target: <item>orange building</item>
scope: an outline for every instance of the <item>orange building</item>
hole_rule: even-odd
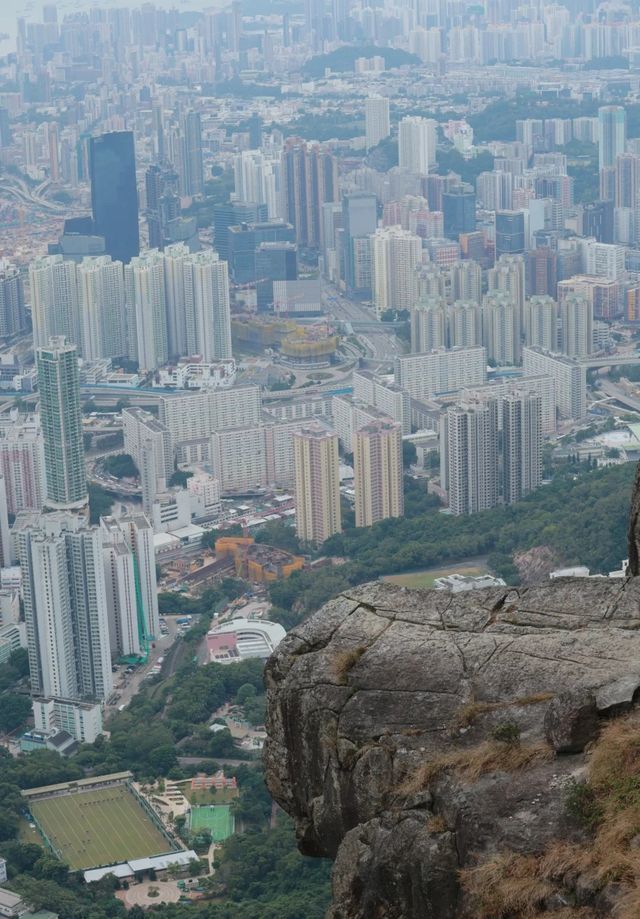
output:
[[[220,558],[233,557],[235,564],[236,576],[250,581],[254,583],[266,583],[289,577],[294,571],[301,570],[304,566],[304,559],[299,556],[295,556],[282,549],[262,544],[256,544],[253,537],[220,537],[215,544],[216,557]]]

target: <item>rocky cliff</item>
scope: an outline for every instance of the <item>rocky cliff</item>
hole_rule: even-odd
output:
[[[640,718],[633,705],[640,685],[640,577],[622,580],[563,580],[525,589],[501,588],[456,595],[373,584],[338,597],[288,635],[267,665],[268,741],[265,751],[267,782],[272,795],[296,822],[302,852],[334,859],[332,919],[423,919],[533,917],[640,919]]]

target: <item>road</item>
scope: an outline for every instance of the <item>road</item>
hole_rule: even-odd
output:
[[[600,384],[599,391],[614,399],[618,402],[636,411],[640,412],[640,399],[627,394],[622,388],[618,386],[610,380],[602,379]]]
[[[148,674],[160,656],[164,656],[163,676],[172,674],[180,663],[180,658],[184,656],[184,652],[179,653],[177,649],[186,647],[184,642],[177,638],[177,626],[174,617],[167,617],[168,635],[159,637],[154,641],[155,647],[150,649],[149,658],[146,664],[135,669],[132,674],[125,674],[124,668],[120,668],[117,674],[114,674],[114,691],[119,697],[114,704],[105,706],[105,713],[107,717],[117,711],[120,707],[128,705],[132,698],[140,689],[144,679]],[[178,655],[178,661],[174,663],[175,656]]]
[[[338,320],[350,323],[354,328],[354,333],[366,349],[370,358],[376,361],[392,363],[395,357],[405,352],[402,344],[395,334],[380,327],[380,331],[375,331],[375,316],[371,310],[359,303],[352,301],[347,298],[333,286],[326,284],[323,291],[323,303],[327,314]],[[356,326],[360,323],[366,326],[366,331],[358,331]]]

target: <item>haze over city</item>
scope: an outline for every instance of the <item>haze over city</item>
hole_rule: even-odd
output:
[[[174,2],[7,0],[0,8],[0,916],[43,919],[478,919],[640,919],[638,657],[640,518],[640,16],[637,4],[429,0],[181,0]]]

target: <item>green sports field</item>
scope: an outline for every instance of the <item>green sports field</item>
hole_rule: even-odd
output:
[[[60,856],[73,869],[86,869],[164,853],[170,850],[170,843],[153,823],[126,785],[114,785],[108,787],[31,801],[29,809]]]
[[[190,828],[192,832],[205,829],[210,831],[213,842],[222,842],[234,833],[235,825],[235,820],[229,805],[192,806],[190,817]]]

